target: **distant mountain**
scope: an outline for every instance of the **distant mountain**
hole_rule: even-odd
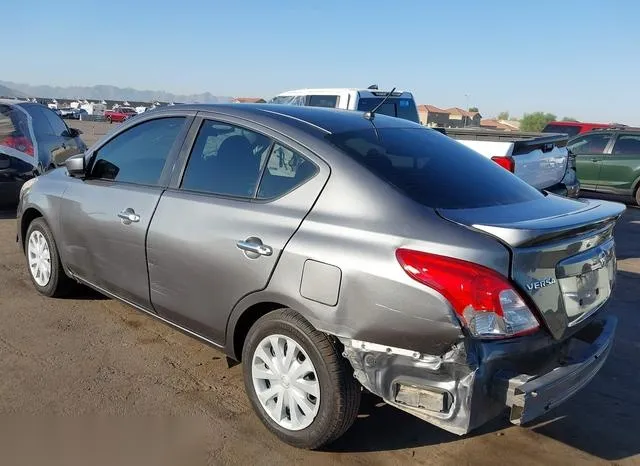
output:
[[[22,97],[25,96],[21,93],[12,89],[1,84],[0,85],[0,96],[7,97]]]
[[[73,99],[103,100],[126,100],[148,102],[156,100],[165,102],[198,103],[218,103],[231,101],[230,97],[215,96],[208,92],[199,94],[183,95],[162,91],[140,90],[129,88],[123,88],[107,85],[83,86],[57,87],[45,85],[37,85],[0,81],[0,95],[4,95],[3,90],[5,85],[9,89],[14,89],[23,95],[29,97]]]

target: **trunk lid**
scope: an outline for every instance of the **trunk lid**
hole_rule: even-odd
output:
[[[622,205],[614,202],[587,200],[575,200],[549,194],[543,198],[516,204],[482,208],[464,209],[438,209],[439,215],[449,220],[484,232],[495,237],[510,249],[512,256],[510,277],[524,295],[532,301],[540,312],[540,317],[554,338],[562,339],[572,333],[572,329],[592,315],[608,300],[615,281],[616,263],[613,229],[617,220],[626,208]]]

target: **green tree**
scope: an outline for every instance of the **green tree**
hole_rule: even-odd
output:
[[[563,117],[562,121],[569,122],[577,122],[580,121],[572,117]]]
[[[555,114],[540,112],[535,112],[529,114],[525,113],[521,120],[520,129],[523,131],[540,132],[549,122],[557,120]]]
[[[478,107],[471,107],[467,110],[470,112],[479,112],[479,111]]]
[[[509,113],[508,111],[504,111],[500,113],[499,113],[497,117],[498,120],[509,120]]]

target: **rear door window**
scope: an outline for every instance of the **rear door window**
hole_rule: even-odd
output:
[[[304,183],[315,175],[318,171],[318,167],[308,159],[296,152],[286,147],[275,143],[271,152],[261,180],[257,196],[260,199],[270,199],[279,197],[293,190]]]
[[[640,134],[632,135],[624,135],[620,134],[613,147],[613,155],[640,155]]]
[[[613,136],[611,133],[598,133],[596,132],[571,140],[567,146],[567,149],[572,153],[577,155],[584,154],[603,154]]]
[[[309,106],[320,107],[337,108],[339,100],[339,96],[335,95],[309,95],[308,98],[307,105]]]
[[[377,111],[377,113],[400,118],[414,122],[419,123],[419,119],[417,109],[413,100],[409,98],[400,98],[390,97]],[[358,100],[358,111],[366,112],[372,110],[383,101],[384,97],[365,97]]]
[[[437,131],[424,128],[373,128],[350,132],[330,134],[325,137],[350,157],[415,201],[430,207],[447,209],[483,207],[512,204],[533,200],[543,196],[540,192],[494,162]]]
[[[234,125],[206,119],[201,126],[184,173],[181,188],[187,190],[244,198],[253,198],[260,178],[261,169],[267,158],[272,141],[268,137]]]

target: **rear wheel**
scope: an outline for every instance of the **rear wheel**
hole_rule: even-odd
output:
[[[316,449],[337,439],[351,426],[358,412],[361,393],[360,386],[354,378],[352,369],[343,357],[337,340],[317,330],[298,314],[288,308],[270,313],[258,320],[250,330],[243,348],[243,367],[245,387],[254,409],[264,424],[284,442],[299,448]]]
[[[31,279],[37,291],[46,296],[53,297],[59,297],[68,294],[74,286],[74,282],[65,274],[58,253],[57,248],[50,229],[43,218],[36,218],[29,226],[27,231],[25,249],[27,264]]]

